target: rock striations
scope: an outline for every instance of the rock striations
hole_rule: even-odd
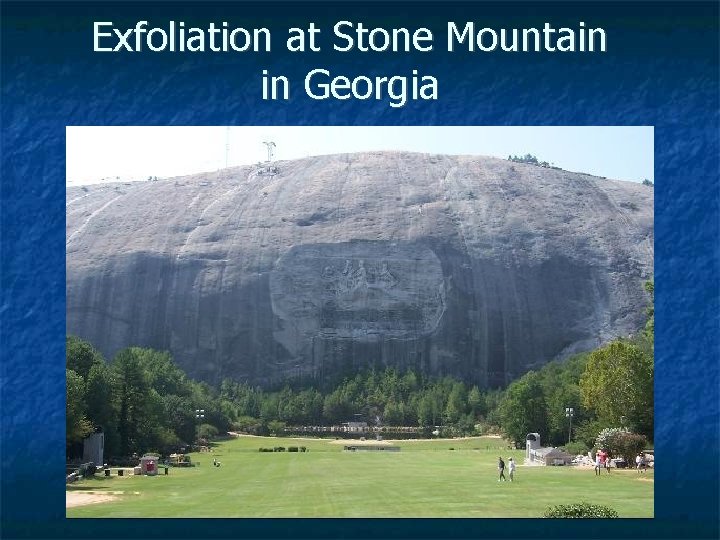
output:
[[[484,386],[499,386],[552,359],[589,349],[642,327],[647,299],[641,284],[653,274],[653,189],[646,186],[486,157],[377,152],[314,157],[278,163],[276,175],[260,167],[245,167],[159,181],[74,187],[67,190],[67,332],[88,339],[108,357],[131,344],[166,350],[193,376],[214,382],[226,377],[267,385],[299,376],[321,377],[352,372],[367,366],[412,368],[436,375],[451,374]]]

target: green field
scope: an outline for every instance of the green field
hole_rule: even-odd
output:
[[[243,437],[217,443],[212,454],[200,453],[190,454],[198,466],[190,468],[171,468],[168,476],[95,477],[70,486],[68,491],[116,494],[117,500],[67,509],[67,517],[448,517],[540,517],[549,505],[585,501],[611,506],[623,517],[652,517],[654,500],[653,471],[640,476],[633,470],[617,470],[596,478],[592,469],[578,469],[574,467],[527,467],[522,465],[524,451],[510,450],[497,438],[400,442],[401,452],[343,452],[343,446],[324,440]],[[514,457],[518,464],[515,482],[497,483],[496,463],[498,455]],[[259,453],[258,447],[301,446],[309,448],[307,453]],[[221,461],[222,467],[212,467],[213,457]]]

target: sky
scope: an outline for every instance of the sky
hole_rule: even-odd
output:
[[[368,126],[167,126],[69,126],[66,130],[66,177],[68,185],[93,184],[108,181],[146,180],[149,176],[168,177],[217,170],[229,166],[253,164],[267,159],[266,140],[276,143],[274,160],[288,160],[317,155],[378,150],[399,150],[429,153],[479,155],[506,158],[510,155],[530,154],[569,171],[583,172],[615,179],[640,182],[644,179],[654,180],[654,132],[652,126],[504,126],[500,127]]]

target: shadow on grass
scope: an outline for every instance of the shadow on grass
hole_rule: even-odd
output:
[[[114,479],[113,477],[106,477],[93,477],[80,480],[73,484],[66,485],[66,491],[86,491],[108,489],[112,487],[110,484]]]

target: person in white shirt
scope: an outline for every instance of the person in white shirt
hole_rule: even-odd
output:
[[[636,457],[635,462],[636,460],[636,464],[637,472],[640,473],[645,472],[646,465],[644,455],[640,452]]]
[[[516,466],[516,465],[512,457],[509,457],[508,463],[509,479],[512,483],[514,477],[514,473]]]

